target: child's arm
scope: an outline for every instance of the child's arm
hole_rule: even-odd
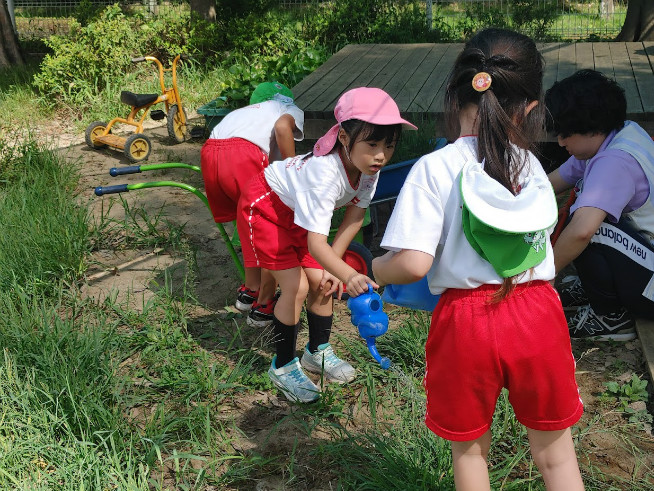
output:
[[[554,190],[555,194],[559,194],[563,191],[571,189],[574,186],[567,182],[562,178],[560,174],[559,169],[556,169],[548,174],[548,178]]]
[[[414,282],[419,280],[427,274],[433,262],[433,256],[424,252],[409,249],[405,249],[396,253],[389,252],[382,256],[375,258],[372,263],[374,275],[380,286],[388,284],[405,284]]]
[[[375,288],[379,286],[367,276],[359,273],[341,259],[343,254],[361,227],[365,213],[365,209],[350,205],[347,209],[331,246],[329,244],[325,235],[308,231],[308,242],[309,252],[324,268],[345,284],[348,291],[352,296],[356,296],[367,291],[367,285],[372,284]],[[339,285],[333,285],[327,293],[328,294],[337,289]],[[321,282],[321,288],[325,284]]]
[[[289,114],[284,114],[275,122],[274,129],[275,137],[277,145],[283,159],[295,156],[295,146],[294,131],[296,128],[295,119]]]

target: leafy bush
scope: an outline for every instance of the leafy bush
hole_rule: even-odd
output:
[[[490,26],[498,28],[509,28],[509,19],[505,10],[500,7],[490,6],[483,3],[473,3],[466,6],[464,17],[457,22],[457,27],[462,33],[464,38],[468,38],[477,31],[485,27]]]
[[[549,29],[560,14],[557,0],[518,0],[513,3],[511,14],[512,14],[513,28],[530,35],[538,39],[544,39]]]
[[[497,6],[491,6],[484,3],[472,3],[466,6],[464,17],[456,23],[458,28],[463,34],[466,39],[480,29],[490,26],[501,28],[510,28],[524,33],[539,39],[545,39],[548,30],[559,15],[557,0],[518,0],[510,3]]]
[[[34,83],[41,92],[45,101],[54,102],[49,98],[58,98],[70,104],[82,103],[101,92],[103,88],[112,83],[119,83],[125,73],[135,69],[130,61],[134,56],[152,55],[162,58],[162,63],[184,49],[188,30],[189,14],[177,11],[147,21],[140,15],[127,16],[116,3],[106,8],[98,18],[84,27],[76,21],[72,22],[70,35],[64,36],[53,36],[46,42],[53,52],[45,57],[41,65],[41,72],[35,76]]]
[[[335,50],[348,43],[387,43],[439,41],[445,38],[447,33],[437,29],[429,30],[426,23],[423,4],[415,0],[335,0],[327,6],[320,6],[308,11],[304,22],[307,36]],[[435,25],[441,29],[442,24],[437,21]]]
[[[304,77],[320,66],[328,56],[325,50],[306,48],[295,50],[289,53],[278,56],[257,57],[251,58],[240,53],[232,57],[227,64],[228,68],[224,82],[226,89],[222,95],[227,97],[230,107],[240,107],[248,104],[249,98],[253,90],[259,83],[269,80],[277,80],[290,87],[294,86]]]

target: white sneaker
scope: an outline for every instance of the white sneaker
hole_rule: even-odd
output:
[[[353,381],[356,375],[355,369],[348,363],[338,358],[329,343],[326,343],[318,346],[318,350],[313,354],[308,351],[308,343],[301,360],[302,367],[311,372],[320,374],[324,374],[328,382],[347,383]]]
[[[279,388],[290,401],[307,403],[317,400],[320,396],[320,390],[307,376],[303,371],[297,357],[287,364],[280,368],[276,368],[276,356],[274,356],[268,374],[273,384]]]

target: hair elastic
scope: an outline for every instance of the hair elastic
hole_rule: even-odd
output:
[[[491,76],[486,72],[479,72],[472,78],[472,86],[475,91],[479,92],[483,92],[487,90],[491,86],[492,80]]]

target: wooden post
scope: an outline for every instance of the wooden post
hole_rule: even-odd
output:
[[[432,0],[426,0],[426,18],[428,29],[428,30],[432,30],[433,28],[433,19],[432,4]]]

